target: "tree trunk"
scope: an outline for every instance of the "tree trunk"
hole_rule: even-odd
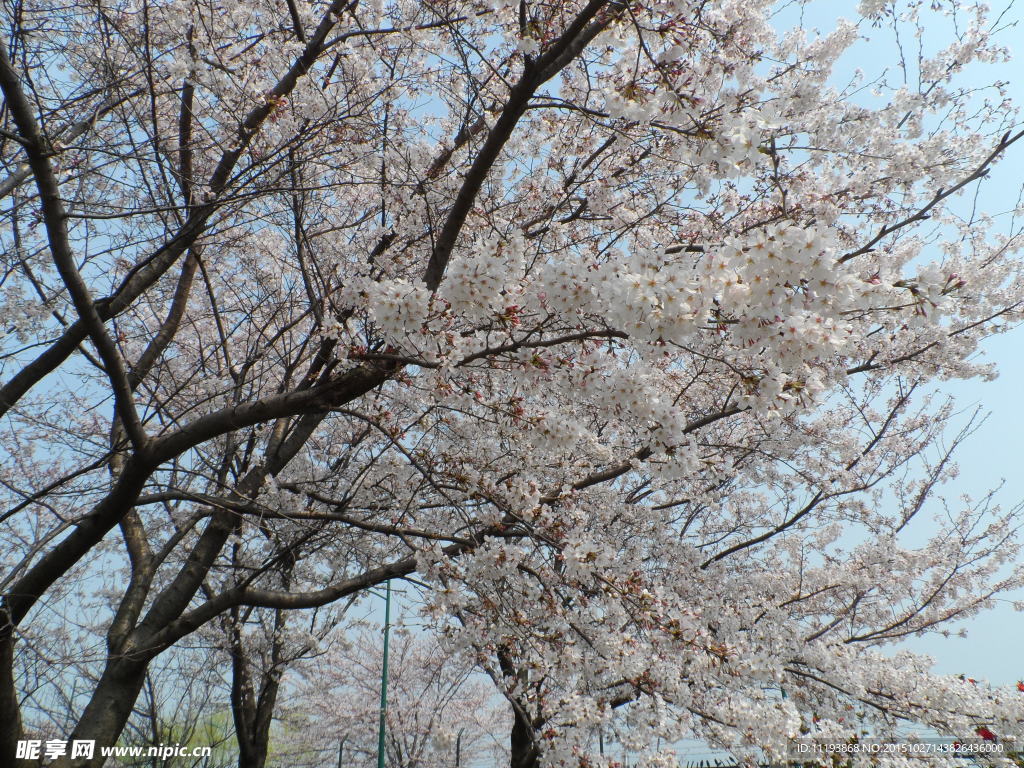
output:
[[[246,651],[238,623],[238,612],[233,610],[231,623],[228,630],[231,641],[230,648],[232,663],[232,683],[231,698],[232,714],[239,751],[238,768],[264,768],[268,756],[271,725],[280,683],[278,666],[281,643],[275,638],[270,668],[259,672],[260,682],[258,695],[253,680],[252,665]],[[283,611],[277,610],[276,615],[276,627],[283,628]]]
[[[246,660],[240,651],[233,653],[232,713],[239,750],[238,768],[264,768],[268,754],[271,718],[276,701],[277,686],[275,681],[268,679],[264,680],[262,694],[257,698],[254,694]]]
[[[113,656],[109,658],[99,682],[74,731],[68,739],[68,754],[52,764],[53,768],[100,768],[106,760],[101,754],[101,748],[114,746],[122,731],[124,724],[129,718],[144,683],[148,661]],[[71,758],[71,743],[75,740],[95,741],[95,750],[92,758]]]
[[[539,752],[537,748],[534,725],[529,721],[522,708],[517,706],[513,708],[514,718],[510,740],[510,749],[511,755],[510,768],[536,768],[539,764]]]
[[[15,636],[13,627],[9,621],[6,610],[0,610],[0,755],[12,760],[16,752],[17,741],[22,738],[22,727],[19,702],[15,685],[13,668]]]

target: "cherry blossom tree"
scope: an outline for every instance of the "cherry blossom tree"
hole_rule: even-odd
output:
[[[385,739],[387,765],[397,768],[450,768],[458,756],[461,766],[498,765],[509,762],[503,752],[510,726],[506,710],[491,684],[464,659],[453,658],[435,637],[400,626],[391,630]],[[304,739],[329,757],[336,755],[342,743],[347,765],[376,766],[383,654],[381,628],[362,628],[303,666],[305,680],[289,699],[287,721],[290,733],[305,734]]]
[[[291,628],[392,578],[418,584],[426,611],[449,647],[487,670],[514,710],[520,763],[594,764],[593,732],[609,733],[654,766],[671,762],[655,745],[698,736],[747,760],[782,754],[795,738],[849,739],[862,722],[883,733],[908,720],[953,736],[1012,733],[1024,718],[1020,695],[930,675],[927,661],[886,646],[973,615],[1023,581],[1015,562],[1020,510],[975,503],[931,506],[965,432],[942,438],[954,406],[930,394],[937,381],[992,375],[976,358],[981,340],[1018,322],[1024,294],[1014,228],[958,202],[1023,135],[999,82],[984,90],[957,84],[964,68],[1003,61],[998,17],[974,2],[862,2],[821,34],[773,14],[800,5],[760,0],[595,0],[564,2],[217,0],[16,0],[6,4],[0,58],[4,341],[0,342],[0,533],[0,754],[38,724],[24,669],[50,667],[49,686],[76,673],[70,660],[46,650],[76,624],[86,594],[95,653],[57,737],[116,742],[160,656],[237,616],[278,617]],[[893,67],[844,75],[842,56],[869,38],[882,50],[894,31],[920,41],[916,57],[893,45]],[[908,536],[934,508],[940,510],[925,544]],[[99,766],[98,755],[54,764]]]

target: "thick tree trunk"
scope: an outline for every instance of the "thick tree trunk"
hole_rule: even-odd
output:
[[[100,680],[73,733],[68,738],[69,747],[68,754],[53,764],[53,768],[99,768],[105,761],[100,748],[114,746],[132,712],[135,703],[144,683],[148,662],[114,656],[109,659]],[[70,745],[73,740],[95,741],[95,750],[92,758],[70,758]]]
[[[248,733],[249,738],[243,738],[240,732],[238,735],[239,756],[238,763],[238,768],[264,768],[268,752],[269,732],[262,734]]]
[[[6,610],[0,610],[0,763],[4,763],[8,760],[14,761],[17,741],[22,737],[22,726],[20,714],[20,708],[14,681],[13,671],[15,635]]]
[[[510,763],[510,768],[536,768],[539,764],[539,753],[537,748],[533,724],[523,713],[519,707],[515,707],[513,725],[511,730],[510,745],[511,758]]]

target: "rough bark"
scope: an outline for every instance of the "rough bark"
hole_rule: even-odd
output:
[[[513,724],[510,735],[510,768],[537,768],[539,764],[539,752],[537,746],[534,726],[522,708],[515,706]]]
[[[106,761],[100,754],[100,747],[115,745],[130,715],[144,683],[148,663],[138,657],[124,656],[109,658],[100,680],[75,729],[68,740],[95,740],[96,748],[92,759],[82,757],[71,759],[69,755],[59,759],[52,764],[53,768],[99,768]]]

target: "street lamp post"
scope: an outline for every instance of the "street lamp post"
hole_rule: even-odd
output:
[[[383,666],[381,684],[380,706],[378,738],[377,768],[384,768],[385,756],[385,741],[387,701],[388,670],[391,593],[390,581],[387,581],[386,588],[385,617],[383,647]]]

